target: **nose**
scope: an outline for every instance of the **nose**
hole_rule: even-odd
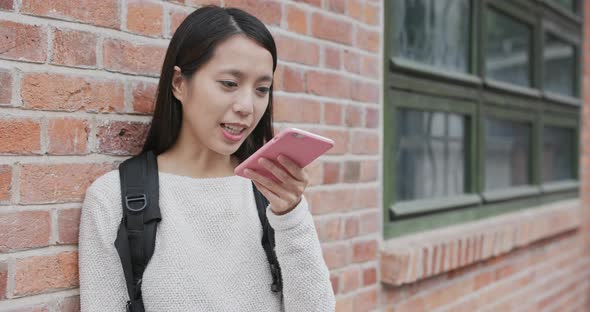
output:
[[[238,114],[246,116],[253,113],[255,100],[254,101],[255,94],[252,92],[244,90],[243,92],[239,92],[235,101],[233,107],[234,112],[238,113]]]

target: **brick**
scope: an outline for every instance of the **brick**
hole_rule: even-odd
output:
[[[346,183],[356,183],[359,181],[360,173],[360,162],[358,161],[347,161],[344,163],[343,180]]]
[[[362,312],[367,312],[372,311],[377,308],[378,296],[378,289],[370,289],[357,294],[357,297],[355,301],[355,311]]]
[[[12,0],[0,0],[0,10],[11,11],[13,10],[14,6],[14,1]]]
[[[329,213],[350,211],[353,207],[354,193],[349,190],[341,189],[330,190],[314,191],[311,195],[310,202],[311,200],[312,212],[314,214],[320,214]]]
[[[132,94],[133,98],[133,111],[137,113],[146,114],[151,114],[154,112],[155,106],[157,87],[157,83],[138,82],[133,85],[133,90]]]
[[[321,115],[321,104],[317,101],[305,99],[279,96],[274,99],[273,114],[273,120],[279,122],[318,123],[319,123]]]
[[[64,209],[58,211],[58,218],[59,238],[58,242],[61,244],[78,244],[78,239],[80,218],[81,208],[73,208],[71,209]]]
[[[103,48],[103,63],[105,68],[111,71],[135,74],[151,76],[157,76],[159,75],[166,51],[166,47],[151,45],[144,45],[116,39],[109,39],[104,41]]]
[[[357,267],[353,267],[348,269],[341,273],[339,279],[340,279],[340,283],[339,290],[340,288],[340,293],[344,294],[355,290],[359,288],[360,282],[360,271]]]
[[[305,10],[299,7],[292,5],[286,5],[287,25],[287,29],[291,31],[303,34],[308,34],[308,27],[307,14]]]
[[[377,250],[378,244],[376,240],[370,240],[368,241],[360,241],[353,243],[352,252],[353,252],[352,259],[354,263],[371,261],[377,259]]]
[[[109,121],[104,124],[99,126],[97,130],[98,153],[117,155],[133,155],[140,152],[147,136],[147,132],[149,129],[149,124],[138,122],[114,121]]]
[[[343,58],[344,68],[349,72],[358,74],[361,70],[361,55],[350,50],[346,49],[345,49],[343,54]]]
[[[333,18],[325,15],[321,13],[314,13],[312,16],[312,35],[320,39],[323,39],[339,43],[350,45],[352,44],[352,25],[350,22],[339,19]]]
[[[270,0],[225,0],[225,7],[236,7],[244,10],[254,15],[261,20],[266,24],[275,25],[279,25],[282,18],[281,4],[278,2]]]
[[[346,153],[348,149],[349,139],[349,135],[347,131],[335,130],[321,130],[317,129],[319,130],[314,130],[314,133],[327,137],[335,141],[334,147],[327,151],[326,155],[341,155]]]
[[[185,20],[189,13],[184,11],[173,11],[169,13],[170,19],[170,31],[168,34],[169,37],[173,36],[173,35],[182,22]]]
[[[339,183],[340,181],[340,163],[336,162],[324,162],[323,167],[324,174],[323,177],[323,184],[332,184]]]
[[[337,74],[312,71],[307,71],[305,79],[306,79],[307,89],[310,93],[317,95],[338,98],[349,99],[351,95],[350,92],[352,85],[351,81],[345,77]]]
[[[367,129],[368,128],[378,128],[380,123],[379,109],[368,108],[366,111],[366,115],[365,120]]]
[[[398,285],[402,283],[408,281],[406,276],[411,263],[410,262],[410,250],[397,250],[394,252],[381,252],[380,259],[379,263],[381,267],[380,266],[381,281],[387,284],[392,285]],[[416,264],[415,262],[412,264]]]
[[[51,233],[51,217],[49,211],[25,211],[19,212],[0,214],[0,228],[3,228],[0,232],[0,252],[5,252],[30,248],[48,246]]]
[[[88,0],[79,0],[74,6],[70,1],[62,0],[22,0],[20,11],[27,14],[50,17],[60,19],[69,20],[112,28],[119,28],[120,24],[119,2],[116,0],[106,0],[102,1]]]
[[[46,61],[47,55],[47,35],[46,30],[43,26],[23,24],[9,21],[0,21],[0,58],[44,63]]]
[[[307,166],[306,166],[305,170],[308,175],[309,180],[308,187],[320,185],[322,184],[323,175],[322,168],[322,164],[320,160],[314,160],[314,161]]]
[[[365,1],[361,0],[346,0],[347,2],[347,15],[351,17],[360,21],[364,21],[364,11]]]
[[[336,298],[336,304],[335,311],[340,312],[354,312],[355,310],[355,301],[353,296],[347,297],[340,297],[340,296]]]
[[[10,71],[6,70],[1,70],[0,68],[0,86],[2,86],[0,89],[0,104],[9,104],[11,103],[12,95],[12,75]]]
[[[356,34],[357,41],[356,45],[360,48],[372,52],[379,52],[380,46],[380,32],[376,31],[368,30],[361,27],[357,27],[357,36]]]
[[[9,165],[0,165],[0,202],[9,202],[11,198],[12,186],[12,167]]]
[[[380,10],[379,6],[376,5],[366,4],[364,8],[364,22],[370,25],[378,25],[380,22]]]
[[[329,10],[336,13],[343,14],[345,13],[347,8],[347,4],[346,0],[330,0],[327,2],[327,6],[328,10]]]
[[[36,256],[16,260],[15,286],[14,293],[19,296],[38,294],[66,288],[74,288],[78,286],[78,252],[63,252],[55,255],[45,256]]]
[[[359,231],[359,218],[355,216],[350,217],[346,218],[345,223],[344,234],[344,238],[347,239],[352,238],[358,235]]]
[[[162,29],[163,9],[161,4],[155,2],[140,0],[128,0],[127,5],[127,30],[136,33],[157,37],[162,35]]]
[[[342,235],[341,234],[341,221],[340,217],[336,217],[320,223],[320,230],[319,237],[322,242],[333,241],[341,239]]]
[[[369,188],[359,188],[354,191],[353,196],[353,206],[355,209],[376,208],[378,199],[378,192],[376,188],[371,187]]]
[[[362,108],[357,106],[350,105],[346,107],[346,111],[345,124],[349,127],[359,127],[363,126],[363,117],[362,119],[363,110]]]
[[[332,276],[331,275],[330,280],[334,294],[338,294],[339,292],[339,277],[337,276]]]
[[[89,129],[88,121],[74,118],[62,118],[58,119],[50,119],[48,125],[48,145],[47,149],[49,154],[64,155],[75,155],[86,154],[88,150],[87,149]]]
[[[0,262],[0,300],[7,298],[6,291],[7,293],[8,275],[8,267],[7,262]]]
[[[371,103],[376,104],[379,102],[379,92],[380,88],[377,84],[373,83],[358,81],[354,81],[351,85],[351,96],[353,100]]]
[[[325,65],[327,68],[336,69],[340,69],[342,61],[341,60],[341,56],[342,54],[339,48],[332,47],[328,46],[324,46],[324,59]]]
[[[379,147],[380,143],[378,134],[374,133],[364,132],[353,132],[352,137],[351,150],[353,154],[379,154]]]
[[[334,103],[325,103],[324,106],[324,123],[330,125],[342,125],[343,123],[343,106],[342,104]]]
[[[58,306],[58,311],[63,312],[80,312],[80,297],[78,296],[71,296],[73,297],[68,297],[63,299],[59,301]]]
[[[307,65],[319,65],[319,53],[320,49],[318,45],[307,41],[282,35],[275,35],[274,38],[276,42],[278,56],[282,60],[299,63]]]
[[[51,63],[55,64],[71,66],[78,66],[95,67],[97,63],[96,49],[97,41],[97,36],[92,33],[74,30],[59,29],[55,29],[53,33],[53,53]]]
[[[25,204],[59,203],[68,202],[81,202],[88,186],[98,177],[113,169],[113,165],[106,163],[99,164],[85,163],[78,164],[28,164],[22,165],[20,172],[20,203]]]
[[[359,220],[359,234],[361,235],[365,235],[379,232],[380,228],[380,217],[378,213],[368,213],[361,215]]]
[[[362,285],[364,286],[368,286],[373,285],[377,283],[377,271],[375,267],[370,267],[372,268],[367,268],[363,270],[362,274],[363,278],[362,279]]]
[[[325,261],[328,268],[330,269],[334,269],[342,267],[350,263],[349,247],[345,244],[341,243],[323,247],[323,257]]]
[[[44,73],[29,73],[24,75],[21,84],[21,97],[26,108],[44,110],[76,111],[81,110],[92,112],[122,112],[124,109],[124,91],[122,83],[118,81],[101,80],[87,77],[75,77],[67,75]]]
[[[0,119],[0,153],[5,154],[15,154],[24,155],[39,154],[41,153],[40,138],[40,125],[39,121],[31,119],[16,119]]]
[[[364,160],[366,161],[362,161],[361,160],[359,181],[364,182],[374,181],[377,179],[378,169],[378,165],[377,161],[369,160]]]
[[[361,57],[360,74],[367,77],[374,78],[378,78],[379,74],[379,67],[377,57],[374,57],[362,55]]]
[[[283,87],[284,91],[291,92],[306,92],[306,88],[305,77],[304,73],[302,71],[292,67],[286,66],[283,72]]]

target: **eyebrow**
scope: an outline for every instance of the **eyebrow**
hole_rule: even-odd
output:
[[[244,77],[245,75],[244,73],[238,70],[232,69],[227,69],[229,70],[224,70],[220,72],[223,74],[230,74],[240,78]],[[267,75],[263,75],[256,80],[259,81],[267,81],[272,82],[273,79],[272,76]]]

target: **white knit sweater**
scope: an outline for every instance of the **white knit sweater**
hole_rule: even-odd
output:
[[[334,311],[335,302],[328,271],[324,261],[312,218],[305,197],[293,211],[281,216],[274,215],[268,206],[267,215],[271,226],[275,229],[276,251],[283,275],[283,298],[270,290],[272,279],[266,255],[261,245],[262,229],[258,216],[250,180],[237,176],[198,179],[159,172],[161,220],[157,231],[155,252],[144,274],[142,288],[145,308],[147,312],[180,311],[287,311]],[[121,265],[114,243],[122,212],[119,175],[116,169],[100,177],[88,188],[82,210],[79,243],[80,289],[81,311],[124,312],[128,295]]]

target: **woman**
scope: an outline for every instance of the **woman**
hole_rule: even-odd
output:
[[[312,217],[302,194],[308,182],[306,173],[286,157],[277,159],[282,167],[268,161],[263,164],[281,180],[277,183],[251,171],[248,176],[270,203],[265,213],[275,232],[276,254],[282,270],[283,292],[272,292],[269,286],[272,280],[266,255],[260,243],[262,232],[253,195],[251,181],[233,174],[234,168],[272,137],[272,80],[277,61],[275,42],[270,33],[258,19],[239,9],[208,6],[196,10],[181,24],[171,40],[164,62],[158,88],[155,111],[144,149],[157,155],[159,178],[159,202],[162,220],[158,226],[154,253],[143,275],[142,289],[145,311],[333,311],[335,303],[328,271],[324,262]],[[111,171],[96,180],[87,191],[81,216],[79,258],[81,310],[86,311],[124,311],[129,298],[120,260],[113,244],[122,215],[119,171]]]

